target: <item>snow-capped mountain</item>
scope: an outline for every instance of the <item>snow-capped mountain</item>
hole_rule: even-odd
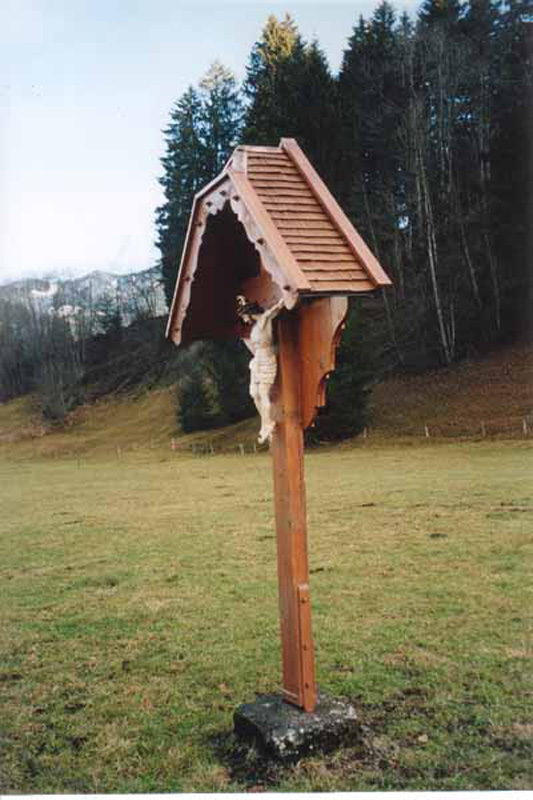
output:
[[[74,321],[80,316],[90,314],[97,318],[118,311],[121,316],[123,325],[127,325],[140,316],[159,316],[165,314],[167,310],[163,288],[160,281],[160,270],[156,267],[141,272],[124,275],[118,275],[106,272],[94,271],[82,277],[65,279],[57,278],[36,279],[32,278],[12,282],[0,287],[0,298],[30,306],[40,313],[48,313]]]

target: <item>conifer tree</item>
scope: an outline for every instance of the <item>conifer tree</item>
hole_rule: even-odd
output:
[[[420,8],[418,15],[419,21],[426,26],[437,25],[455,35],[460,29],[458,25],[464,11],[464,5],[458,0],[424,0]]]
[[[201,118],[200,132],[204,154],[204,166],[206,182],[220,172],[239,139],[242,121],[242,102],[236,81],[232,72],[216,60],[200,82]]]
[[[394,9],[388,2],[382,2],[377,8],[371,20],[367,23],[361,18],[350,39],[348,47],[344,54],[339,83],[343,124],[343,139],[346,167],[343,194],[348,210],[366,234],[379,255],[381,234],[388,228],[396,213],[396,200],[402,190],[401,158],[397,138],[398,124],[406,104],[406,89],[401,70],[401,46]]]
[[[394,9],[388,2],[381,2],[368,22],[360,17],[345,50],[339,78],[339,89],[343,145],[342,152],[344,180],[341,195],[347,212],[393,280],[393,287],[382,295],[384,316],[391,344],[399,361],[403,361],[404,355],[400,340],[406,335],[397,329],[402,317],[395,314],[395,304],[405,304],[408,265],[410,258],[408,229],[409,175],[404,144],[400,134],[401,123],[408,105],[409,87],[407,64],[411,47],[412,29],[405,16],[398,25]]]
[[[277,146],[281,137],[295,137],[320,174],[329,183],[334,182],[339,172],[338,155],[338,121],[336,87],[325,56],[316,41],[309,45],[304,43],[292,18],[288,14],[281,22],[273,15],[268,18],[260,40],[253,47],[247,70],[244,92],[248,102],[243,139],[246,143]]]
[[[162,276],[167,302],[170,304],[193,201],[195,193],[220,171],[238,141],[242,119],[242,110],[238,87],[234,75],[219,62],[215,62],[201,81],[198,89],[190,87],[178,101],[172,111],[170,125],[165,129],[166,153],[162,160],[164,173],[160,180],[165,196],[165,203],[156,210],[157,245],[161,253]]]
[[[341,172],[339,156],[341,144],[338,120],[338,99],[337,84],[331,73],[327,59],[316,39],[309,45],[305,46],[304,54],[294,80],[295,87],[293,116],[295,129],[294,135],[323,179],[334,194],[338,194]]]
[[[165,196],[165,203],[156,210],[157,246],[161,253],[161,268],[167,303],[170,304],[180,256],[186,233],[189,215],[195,193],[200,189],[206,172],[201,134],[202,105],[198,91],[191,86],[177,102],[171,113],[171,122],[164,132],[166,140],[166,155],[161,159],[165,174],[159,179]]]
[[[220,426],[231,424],[254,415],[255,409],[249,390],[250,377],[249,368],[250,353],[242,342],[236,341],[215,341],[207,344],[205,350],[204,362],[213,387],[216,424]]]
[[[281,22],[273,15],[269,16],[260,39],[253,47],[247,68],[247,75],[243,88],[248,103],[245,118],[243,138],[246,143],[260,145],[277,145],[280,136],[294,136],[294,127],[292,116],[295,101],[294,92],[294,72],[301,68],[303,59],[303,44],[293,19],[287,14]]]
[[[186,433],[213,428],[216,424],[216,416],[213,410],[213,404],[208,387],[205,371],[201,364],[194,364],[181,378],[177,386],[177,399],[178,421],[182,431]]]
[[[533,206],[533,68],[533,25],[531,21],[533,10],[531,0],[507,0],[497,23],[494,47],[496,54],[496,79],[493,96],[493,133],[491,145],[491,195],[492,201],[491,228],[499,260],[502,283],[502,329],[513,334],[526,331],[530,334],[533,327],[533,285],[530,256],[533,252],[533,236],[531,222]]]

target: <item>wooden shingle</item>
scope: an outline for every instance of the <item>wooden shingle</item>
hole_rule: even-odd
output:
[[[368,248],[360,246],[362,241],[294,140],[283,139],[277,148],[244,146],[246,174],[266,210],[273,220],[314,292],[352,294],[373,289],[391,283],[374,258],[368,258]]]

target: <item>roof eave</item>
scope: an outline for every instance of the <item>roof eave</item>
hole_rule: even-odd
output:
[[[177,310],[179,298],[183,282],[182,277],[191,243],[191,234],[194,229],[194,224],[196,219],[199,203],[199,197],[200,193],[198,193],[193,200],[193,205],[190,216],[184,246],[182,253],[172,301],[171,303],[167,325],[165,333],[165,337],[170,339],[179,346],[181,338],[181,332],[178,340],[172,335],[175,327],[175,318]]]

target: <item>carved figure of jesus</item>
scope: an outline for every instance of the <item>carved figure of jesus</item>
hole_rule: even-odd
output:
[[[259,443],[270,440],[274,431],[275,423],[272,414],[271,391],[276,379],[278,365],[277,360],[277,349],[274,342],[273,329],[273,321],[285,305],[283,298],[268,310],[262,311],[259,306],[254,307],[250,304],[242,303],[239,312],[243,320],[252,325],[249,339],[243,339],[253,355],[249,365],[250,371],[250,392],[261,418],[261,426],[258,438]]]

